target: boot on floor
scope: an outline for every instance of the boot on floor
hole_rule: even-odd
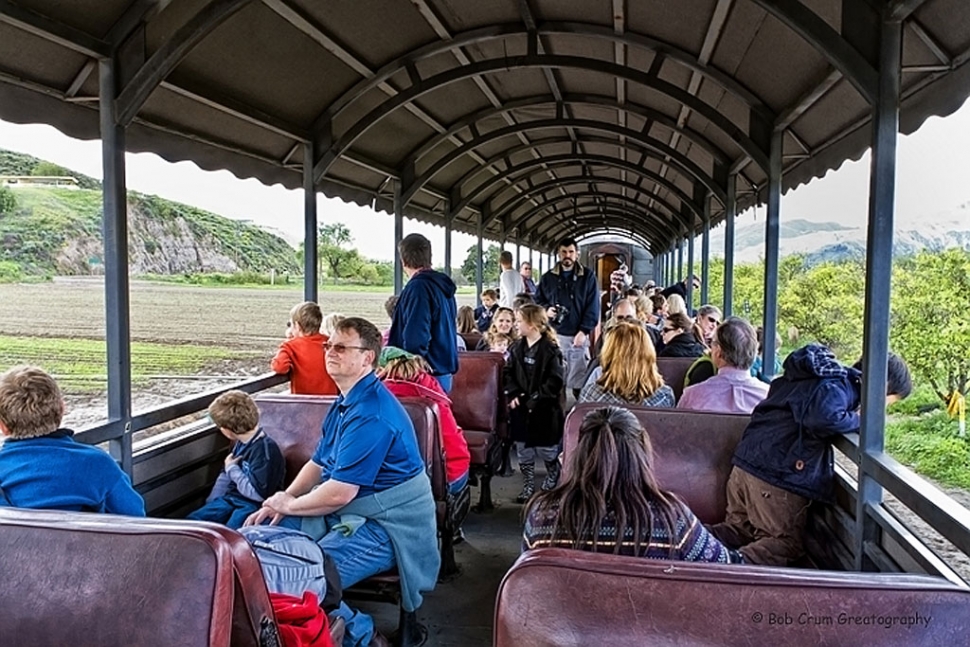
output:
[[[561,471],[561,466],[558,460],[552,461],[545,461],[545,465],[547,474],[541,486],[542,491],[548,491],[556,487],[558,483]]]
[[[535,463],[520,463],[520,470],[523,476],[523,486],[522,490],[516,499],[516,503],[525,503],[531,498],[534,493]]]

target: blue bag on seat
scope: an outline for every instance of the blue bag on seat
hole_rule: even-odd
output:
[[[310,536],[298,530],[277,526],[259,525],[242,527],[239,531],[252,546],[260,563],[263,576],[269,591],[301,597],[306,590],[315,593],[323,608],[329,609],[338,605],[341,598],[341,587],[335,566],[322,549]]]

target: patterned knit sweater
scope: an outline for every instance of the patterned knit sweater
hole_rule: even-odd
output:
[[[677,517],[674,537],[669,537],[663,527],[654,527],[649,542],[641,540],[639,556],[654,559],[724,563],[734,563],[742,561],[736,551],[730,551],[713,536],[684,505],[683,513]],[[553,523],[558,515],[558,509],[538,511],[533,509],[526,520],[523,538],[523,550],[547,547],[572,548],[572,540],[563,538],[551,539]],[[614,553],[616,527],[613,512],[608,512],[602,523],[595,552]],[[634,556],[633,529],[628,529],[618,554]],[[588,538],[579,544],[581,550],[594,551],[592,539]],[[657,519],[658,513],[655,502],[648,502],[652,516]]]

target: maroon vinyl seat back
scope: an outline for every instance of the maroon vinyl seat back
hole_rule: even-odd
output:
[[[458,333],[465,343],[467,351],[475,351],[483,336],[482,332],[475,331],[467,333]]]
[[[752,566],[673,562],[555,549],[540,549],[523,554],[501,582],[495,606],[494,647],[585,647],[591,645],[675,645],[689,647],[771,645],[802,646],[841,645],[884,647],[965,643],[970,619],[970,590],[932,576],[814,571]]]
[[[0,592],[0,635],[18,646],[85,645],[258,646],[260,632],[272,630],[274,615],[256,556],[241,535],[218,525],[196,522],[133,518],[108,515],[0,508],[0,572],[5,576]]]
[[[473,465],[484,465],[487,461],[488,448],[499,438],[503,438],[506,432],[505,411],[505,401],[502,382],[502,373],[505,363],[502,354],[487,352],[473,353],[459,353],[459,371],[454,375],[451,395],[453,412],[457,423],[462,430],[469,448]]]
[[[322,422],[337,398],[332,396],[300,395],[288,394],[258,395],[255,399],[260,412],[260,426],[279,446],[287,463],[286,484],[290,483],[303,466],[311,459],[322,436]],[[400,400],[411,420],[417,437],[418,445],[426,466],[436,500],[442,501],[446,498],[447,487],[437,405],[426,399],[408,397]]]
[[[684,389],[684,382],[689,368],[698,358],[666,357],[657,357],[657,367],[665,383],[670,386],[674,392],[675,399],[679,401]]]
[[[648,433],[655,453],[654,470],[660,486],[680,496],[703,523],[711,524],[722,521],[726,511],[726,484],[732,467],[731,462],[735,449],[750,419],[749,415],[733,414],[720,414],[665,408],[630,407],[629,409]],[[570,459],[576,450],[579,428],[587,412],[605,406],[599,403],[583,403],[575,406],[566,419],[563,444],[564,452],[564,475],[568,473]]]

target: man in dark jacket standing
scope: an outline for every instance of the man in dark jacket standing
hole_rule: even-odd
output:
[[[432,255],[430,241],[420,234],[410,234],[402,239],[399,248],[403,269],[408,279],[395,308],[387,345],[398,347],[425,359],[445,392],[451,392],[453,374],[458,371],[456,286],[450,277],[431,268]]]
[[[730,548],[738,549],[748,563],[785,566],[802,556],[804,532],[809,504],[813,500],[832,501],[834,474],[832,442],[833,436],[859,431],[862,375],[858,369],[841,366],[829,349],[819,345],[809,345],[792,353],[784,362],[784,373],[772,382],[766,399],[756,406],[733,458],[734,465],[727,484],[727,513],[724,522],[711,526],[710,531]],[[886,405],[910,395],[912,385],[906,365],[897,355],[889,354]]]
[[[535,299],[536,303],[546,308],[562,349],[566,364],[565,386],[573,391],[575,398],[584,385],[584,379],[589,358],[589,336],[599,323],[600,313],[599,289],[595,272],[578,263],[578,248],[575,239],[566,238],[558,246],[559,262],[541,277]]]

